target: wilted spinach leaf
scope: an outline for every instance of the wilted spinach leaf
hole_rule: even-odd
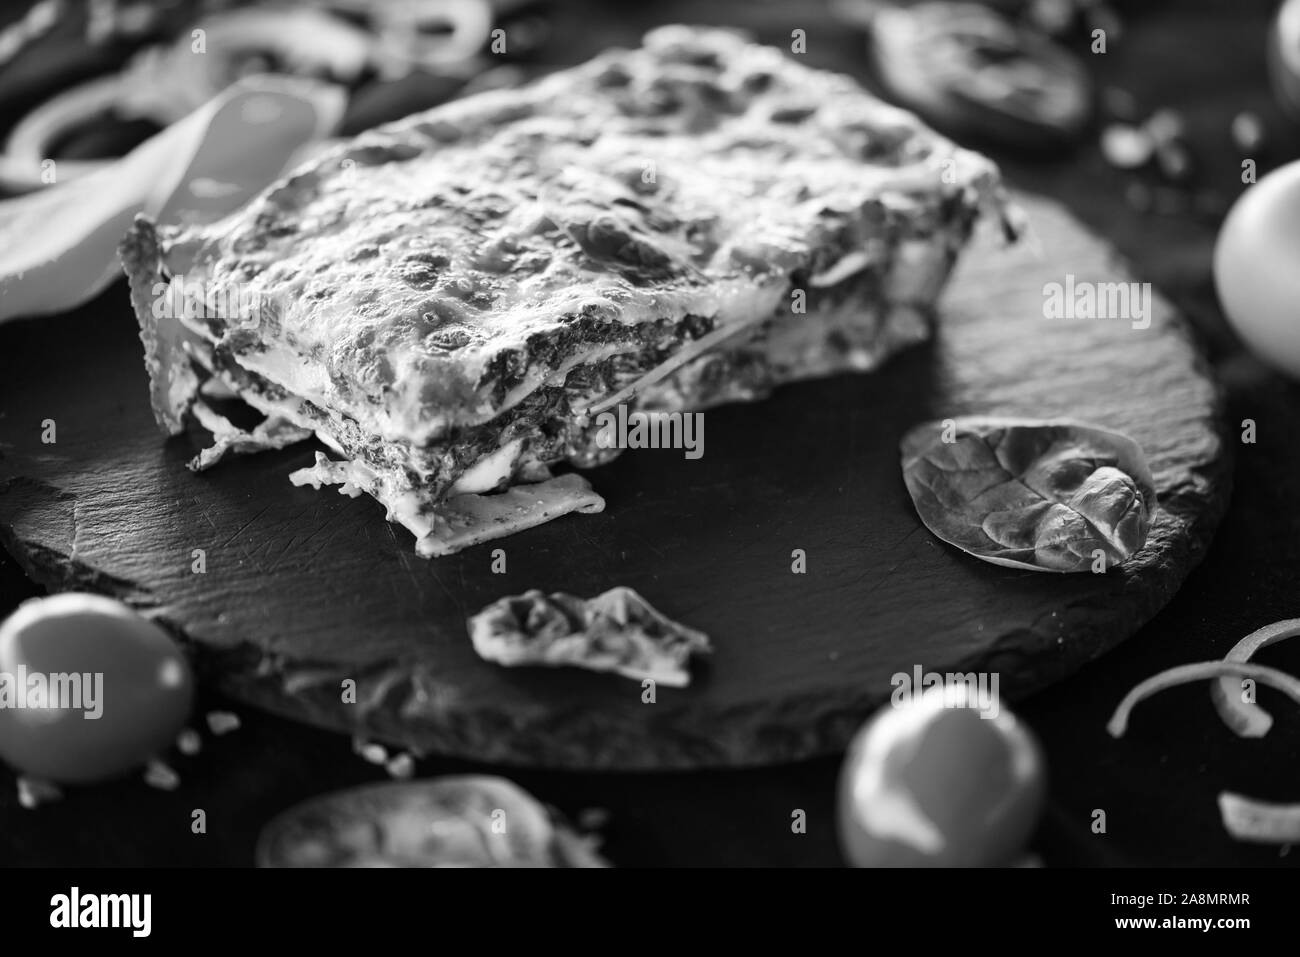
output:
[[[1012,567],[1061,572],[1092,571],[1098,548],[1103,552],[1105,569],[1123,562],[1144,545],[1157,502],[1153,479],[1140,448],[1131,438],[1098,427],[1065,421],[1043,421],[980,417],[964,417],[923,424],[909,431],[901,443],[903,478],[923,523],[939,538],[983,560]]]

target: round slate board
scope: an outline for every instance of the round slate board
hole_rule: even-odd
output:
[[[674,768],[775,763],[841,748],[864,717],[889,697],[896,672],[996,671],[1002,695],[1013,700],[1056,681],[1131,634],[1167,600],[1203,553],[1227,498],[1229,477],[1214,388],[1180,322],[1158,297],[1149,329],[1121,319],[1044,319],[1044,283],[1128,280],[1106,246],[1048,200],[1021,197],[1034,231],[1030,241],[1011,250],[985,238],[968,254],[946,296],[935,341],[898,357],[877,373],[789,386],[762,403],[714,409],[705,415],[705,456],[695,461],[669,450],[631,452],[588,475],[608,503],[604,514],[574,516],[440,560],[422,561],[406,531],[386,523],[376,502],[290,486],[286,473],[312,460],[312,444],[230,461],[200,476],[184,469],[202,434],[163,441],[151,420],[139,342],[121,286],[72,315],[0,327],[0,538],[35,578],[54,588],[86,588],[118,595],[162,620],[191,643],[203,674],[237,698],[274,712],[412,748],[504,763],[580,768]],[[1103,575],[1051,575],[987,565],[937,541],[920,524],[901,481],[897,440],[918,421],[970,413],[1080,418],[1132,435],[1148,454],[1161,500],[1148,545],[1127,565]],[[506,669],[478,660],[466,635],[465,618],[502,595],[538,588],[589,597],[614,585],[631,585],[667,615],[711,635],[716,649],[686,690],[660,688],[648,704],[637,681],[569,669]],[[41,444],[42,422],[55,421],[57,443]],[[490,570],[496,547],[506,552],[506,573]],[[343,702],[344,679],[357,682],[356,703]],[[792,572],[794,549],[806,554],[806,573]],[[203,549],[206,572],[195,573],[195,549]]]

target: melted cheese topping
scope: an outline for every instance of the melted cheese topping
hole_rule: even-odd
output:
[[[489,421],[567,366],[658,341],[670,348],[697,336],[679,327],[689,315],[719,326],[750,317],[755,299],[780,299],[801,270],[818,276],[856,250],[948,228],[952,201],[973,208],[997,189],[993,164],[927,130],[912,116],[873,99],[848,77],[808,69],[772,49],[751,45],[727,32],[664,28],[649,34],[641,51],[614,51],[524,89],[490,93],[455,102],[363,136],[302,168],[228,220],[211,227],[163,231],[162,260],[172,272],[264,304],[259,322],[223,332],[242,365],[299,397],[350,416],[378,437],[424,445],[455,429]]]

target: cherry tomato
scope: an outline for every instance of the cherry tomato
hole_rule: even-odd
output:
[[[1260,359],[1300,379],[1300,316],[1295,308],[1300,299],[1300,275],[1295,266],[1300,260],[1300,160],[1276,169],[1255,184],[1247,186],[1225,219],[1216,242],[1213,265],[1215,282],[1225,314],[1245,342]]]
[[[66,593],[23,603],[0,627],[0,757],[25,774],[62,783],[85,783],[109,778],[134,769],[172,743],[190,713],[193,689],[189,662],[166,632],[120,603],[97,595]]]
[[[1269,33],[1266,60],[1274,91],[1281,105],[1296,119],[1300,119],[1300,0],[1284,0],[1278,9]]]
[[[1046,793],[1040,751],[1027,729],[1002,707],[985,719],[974,700],[961,692],[933,689],[912,702],[884,708],[858,732],[851,744],[840,776],[838,810],[839,840],[847,861],[854,866],[1002,866],[1017,858],[1035,826]]]

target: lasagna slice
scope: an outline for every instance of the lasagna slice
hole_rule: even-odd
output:
[[[604,504],[579,475],[551,476],[552,465],[596,465],[618,451],[597,447],[594,413],[622,403],[635,410],[691,411],[730,401],[757,399],[785,381],[873,368],[893,352],[928,336],[930,308],[980,213],[991,212],[1011,235],[995,165],[868,94],[848,77],[809,69],[790,57],[723,31],[675,26],[654,30],[637,51],[615,50],[518,90],[483,92],[367,133],[302,166],[225,220],[206,226],[160,226],[140,217],[122,244],[160,425],[175,434],[206,394],[234,393],[272,420],[272,429],[223,436],[207,460],[312,433],[338,456],[294,474],[294,481],[367,492],[416,535],[420,555],[439,555],[575,510],[598,511]]]

